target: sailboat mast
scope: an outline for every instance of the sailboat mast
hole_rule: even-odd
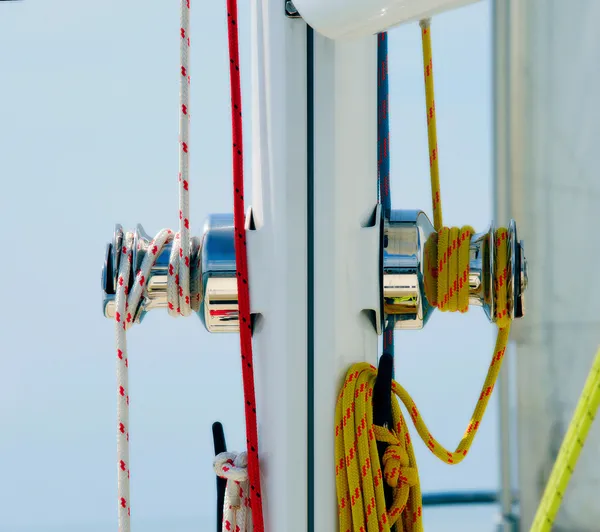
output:
[[[253,337],[264,520],[266,531],[283,530],[298,532],[309,530],[307,514],[308,496],[308,457],[306,452],[308,432],[307,356],[308,351],[307,242],[307,164],[307,28],[303,21],[286,17],[284,1],[260,0],[251,3],[252,79],[252,229],[247,233],[251,299],[253,310],[257,315]]]
[[[399,9],[408,2],[386,1],[391,9],[374,25],[357,10],[343,8],[334,22],[326,13],[336,3],[297,1],[294,5],[315,31],[309,28],[304,19],[286,17],[286,3],[281,0],[261,0],[252,3],[253,217],[255,228],[248,236],[252,310],[260,315],[254,329],[256,384],[266,529],[293,532],[335,530],[337,526],[334,451],[334,416],[336,399],[346,371],[355,362],[366,361],[376,365],[381,321],[380,277],[381,273],[381,216],[377,201],[377,46],[376,33],[396,24],[454,7],[464,0],[410,1],[410,11]],[[352,24],[355,34],[353,40],[333,40],[316,31],[341,32],[343,24]],[[373,9],[373,1],[362,1],[363,7]]]

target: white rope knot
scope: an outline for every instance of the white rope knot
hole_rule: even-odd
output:
[[[247,452],[238,453],[224,452],[215,457],[213,464],[216,475],[227,480],[223,512],[223,523],[222,528],[223,532],[249,532],[253,530],[247,466]]]
[[[241,482],[248,480],[247,463],[247,453],[243,452],[238,454],[229,452],[223,452],[216,456],[213,463],[215,473],[221,478]]]

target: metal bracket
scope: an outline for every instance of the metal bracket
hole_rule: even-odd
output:
[[[357,237],[359,242],[358,251],[359,256],[356,257],[356,263],[361,267],[360,284],[356,287],[359,310],[369,314],[378,335],[382,334],[382,327],[383,319],[380,252],[381,248],[381,233],[382,213],[381,206],[379,203],[375,208],[373,214],[368,224],[359,228]],[[364,259],[369,256],[369,260]]]
[[[296,8],[292,0],[284,0],[285,8],[285,13],[288,18],[301,18],[300,14]]]
[[[423,211],[392,211],[389,219],[382,220],[381,206],[377,205],[369,221],[363,226],[357,226],[354,238],[358,241],[356,262],[361,268],[355,294],[357,312],[367,312],[378,334],[382,331],[383,320],[393,315],[396,329],[419,329],[424,326],[434,309],[427,299],[423,273],[428,265],[424,246],[435,230]],[[191,290],[193,299],[199,294],[200,303],[197,312],[209,332],[239,332],[238,302],[233,221],[232,214],[210,215],[204,226],[202,239],[191,238]],[[491,322],[495,320],[495,260],[494,229],[493,225],[488,232],[472,235],[470,244],[469,305],[482,306]],[[251,208],[246,217],[252,313],[255,317],[269,307],[271,267],[263,258],[270,256],[268,234],[254,228]],[[512,318],[524,316],[524,295],[527,285],[527,266],[522,243],[517,240],[516,224],[512,220],[508,229],[509,258],[507,283],[509,287],[508,309]],[[135,321],[141,321],[146,312],[154,308],[167,307],[167,280],[171,244],[164,247],[150,273],[143,296],[134,316]],[[107,245],[102,275],[103,310],[106,317],[114,317],[116,284],[123,233],[121,226],[116,226],[112,242]],[[134,248],[129,286],[133,284],[133,276],[141,264],[151,239],[139,224],[134,235]],[[345,265],[336,265],[342,275]]]

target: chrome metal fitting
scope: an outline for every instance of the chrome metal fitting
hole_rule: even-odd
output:
[[[435,308],[428,300],[424,284],[424,272],[426,267],[425,244],[435,231],[426,214],[421,211],[396,211],[391,212],[389,220],[384,220],[383,247],[383,298],[384,320],[394,320],[395,329],[419,329],[423,327]],[[470,245],[469,276],[469,305],[482,306],[490,321],[495,321],[496,298],[494,288],[496,279],[495,264],[494,226],[486,232],[472,235]],[[511,318],[521,318],[524,314],[524,295],[527,285],[527,265],[523,249],[523,243],[518,241],[515,221],[511,221],[508,230],[509,248],[508,305]]]
[[[424,284],[424,272],[426,267],[425,244],[435,231],[425,212],[393,210],[389,219],[383,221],[381,248],[381,304],[383,321],[393,320],[396,329],[419,329],[423,327],[435,308],[428,300]],[[232,214],[215,214],[206,219],[201,238],[191,238],[191,281],[190,286],[192,301],[200,301],[196,311],[209,332],[239,332],[239,322],[233,220]],[[469,305],[482,306],[490,321],[495,321],[496,296],[493,288],[495,283],[495,252],[494,239],[495,229],[492,225],[488,232],[472,235],[470,245]],[[511,318],[521,318],[524,314],[524,295],[527,285],[527,266],[522,243],[518,241],[515,221],[511,221],[508,229],[509,247],[508,305]],[[167,283],[171,243],[162,250],[150,272],[142,298],[134,316],[139,322],[150,309],[168,307],[167,294]],[[122,227],[117,225],[111,242],[107,245],[104,266],[102,271],[103,311],[106,317],[115,318],[115,297],[120,254],[124,236]],[[141,265],[151,240],[139,224],[135,232],[131,274],[128,283],[132,286],[135,273]],[[376,330],[380,331],[380,324],[376,322]]]
[[[284,0],[285,8],[285,13],[288,18],[301,18],[301,16],[294,4],[292,0]]]
[[[197,312],[209,332],[239,332],[237,288],[235,273],[235,259],[233,221],[233,216],[229,214],[216,214],[209,217],[204,226],[202,239],[192,238],[190,243],[191,257],[191,277],[190,288],[192,301],[199,299],[200,303]],[[172,246],[170,243],[164,246],[149,274],[144,293],[134,315],[135,321],[140,322],[148,311],[157,308],[164,308],[168,306],[167,287],[169,260]],[[102,275],[103,313],[108,318],[115,318],[115,298],[120,255],[124,235],[122,227],[117,224],[112,242],[107,245]],[[139,224],[134,234],[133,255],[129,286],[132,286],[135,273],[141,265],[151,239]]]

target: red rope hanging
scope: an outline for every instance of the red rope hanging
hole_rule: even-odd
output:
[[[247,447],[248,453],[248,472],[250,488],[250,495],[254,532],[264,532],[261,492],[255,390],[253,367],[252,334],[250,316],[250,302],[248,280],[248,271],[245,226],[245,214],[243,172],[243,146],[241,84],[239,64],[238,26],[237,13],[237,0],[227,0],[228,22],[228,37],[230,61],[230,76],[232,123],[233,144],[232,148],[233,158],[234,214],[235,245],[238,294],[243,387],[244,391]]]

